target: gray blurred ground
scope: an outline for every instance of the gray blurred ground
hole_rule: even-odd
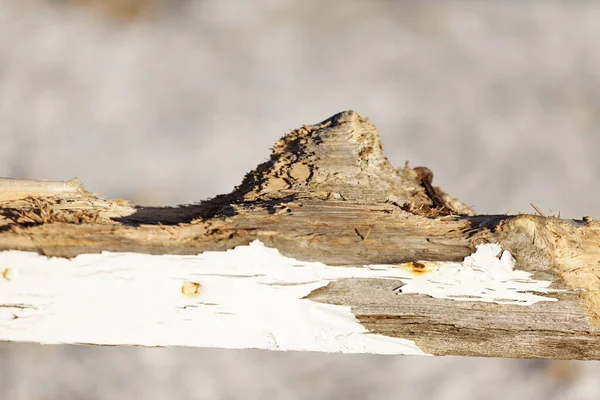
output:
[[[426,165],[435,172],[435,183],[472,206],[480,213],[531,212],[530,202],[566,217],[600,216],[600,6],[599,2],[506,2],[294,1],[172,0],[150,17],[125,21],[107,18],[84,7],[70,7],[60,0],[0,0],[0,176],[45,179],[68,179],[78,176],[90,190],[147,204],[175,204],[195,201],[231,190],[249,170],[269,156],[269,147],[286,131],[352,108],[378,125],[386,153],[394,165]],[[228,398],[431,398],[462,399],[473,398],[600,399],[599,362],[553,363],[529,360],[362,356],[186,349],[110,348],[0,344],[0,399]]]

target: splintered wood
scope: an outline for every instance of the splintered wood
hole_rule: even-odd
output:
[[[174,207],[138,207],[121,200],[101,200],[73,182],[47,182],[0,179],[0,312],[0,339],[44,341],[40,332],[52,332],[51,342],[85,342],[107,344],[176,345],[364,352],[576,359],[600,359],[600,224],[591,218],[569,220],[539,215],[480,215],[433,184],[433,172],[424,167],[393,167],[385,156],[374,124],[349,110],[314,125],[307,125],[286,134],[275,144],[270,158],[247,174],[233,192],[196,204]],[[88,292],[101,289],[123,297],[94,296],[97,324],[105,330],[85,330]],[[35,300],[36,282],[41,283],[48,302],[39,305]],[[235,262],[212,255],[235,249]],[[82,318],[67,318],[74,302]],[[196,327],[204,329],[202,337],[187,334]],[[210,335],[218,334],[223,340],[212,340]],[[252,251],[240,250],[253,243]],[[49,257],[76,258],[61,261]],[[107,332],[130,332],[115,336]]]

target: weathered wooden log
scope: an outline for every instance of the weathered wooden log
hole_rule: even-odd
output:
[[[242,183],[231,192],[197,204],[174,207],[136,207],[123,200],[102,200],[73,182],[0,180],[0,267],[0,340],[110,344],[178,345],[363,352],[412,353],[574,359],[600,359],[600,224],[587,217],[579,221],[531,215],[476,215],[471,208],[432,185],[432,173],[426,168],[393,168],[385,156],[375,126],[350,110],[316,124],[291,131],[275,144],[270,159],[246,175]]]

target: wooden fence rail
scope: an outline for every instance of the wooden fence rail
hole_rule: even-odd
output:
[[[433,174],[426,168],[393,168],[384,155],[375,126],[352,111],[344,111],[318,124],[291,131],[275,144],[270,159],[246,175],[233,192],[200,203],[176,207],[136,207],[124,200],[101,200],[74,182],[49,182],[0,179],[0,340],[57,343],[163,346],[173,345],[291,350],[575,359],[600,359],[600,224],[587,216],[577,221],[534,215],[481,215],[432,184]]]

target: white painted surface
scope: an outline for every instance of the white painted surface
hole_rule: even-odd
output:
[[[381,278],[403,280],[402,293],[425,293],[435,297],[503,302],[527,305],[555,299],[525,292],[547,293],[550,282],[532,280],[527,273],[513,270],[514,261],[506,251],[501,259],[495,258],[501,249],[494,245],[482,246],[462,264],[452,263],[435,265],[433,271],[417,276],[407,269],[396,266],[333,267],[318,263],[302,262],[282,256],[279,252],[257,241],[226,252],[208,252],[195,256],[152,255],[125,253],[84,254],[71,260],[41,256],[33,253],[10,251],[0,252],[0,271],[5,271],[0,278],[0,340],[50,343],[132,344],[150,346],[181,345],[185,346],[398,354],[424,354],[412,341],[367,333],[347,307],[323,304],[304,299],[311,291],[324,286],[332,280],[346,278]],[[196,294],[196,286],[188,282],[200,283]]]
[[[502,250],[500,246],[496,244],[479,245],[475,253],[465,258],[462,263],[432,263],[433,270],[408,282],[400,288],[401,293],[420,293],[429,295],[436,298],[446,298],[454,300],[492,302],[503,304],[510,304],[531,305],[540,301],[555,301],[557,299],[540,295],[545,293],[556,292],[557,290],[549,289],[550,281],[533,280],[530,273],[520,270],[515,270],[515,261],[510,252]]]

